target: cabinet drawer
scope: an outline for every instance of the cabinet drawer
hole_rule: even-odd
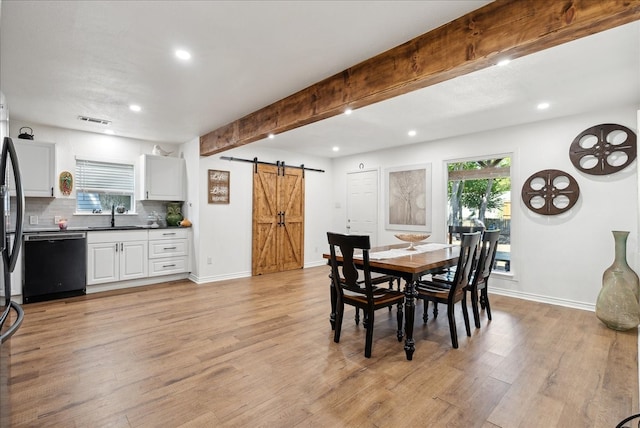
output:
[[[149,260],[149,276],[155,276],[187,272],[187,257],[177,257],[175,258],[165,259]]]
[[[183,256],[187,256],[188,252],[187,239],[171,239],[169,240],[159,240],[149,241],[149,259]]]
[[[188,229],[182,228],[172,228],[168,229],[149,229],[149,240],[168,239],[187,239],[189,233]]]
[[[92,231],[87,233],[87,244],[96,243],[112,243],[134,241],[148,240],[148,234],[147,230],[124,230],[120,231]]]

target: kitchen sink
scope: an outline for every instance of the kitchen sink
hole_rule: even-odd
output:
[[[128,225],[124,226],[90,226],[86,229],[91,230],[118,230],[137,229],[145,229],[145,227],[143,226],[131,225]]]

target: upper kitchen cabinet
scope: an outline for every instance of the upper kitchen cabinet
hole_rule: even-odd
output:
[[[140,199],[145,200],[178,201],[185,201],[186,165],[185,160],[181,158],[151,155],[141,155],[139,171],[140,175],[141,191]]]
[[[38,142],[30,140],[13,139],[18,159],[24,196],[27,197],[54,197],[55,177],[56,151],[55,143]],[[9,182],[10,188],[15,189],[15,184],[13,180],[13,175],[9,174]]]

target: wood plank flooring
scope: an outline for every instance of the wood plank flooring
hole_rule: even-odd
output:
[[[638,412],[637,332],[615,332],[601,325],[593,313],[492,295],[493,322],[482,312],[482,327],[466,338],[460,308],[457,313],[460,348],[452,350],[444,308],[438,318],[423,325],[421,304],[417,310],[415,330],[416,348],[413,361],[408,361],[395,333],[395,312],[377,311],[372,359],[364,359],[364,329],[353,324],[353,309],[347,309],[340,343],[335,345],[328,318],[330,310],[327,266],[200,285],[184,281],[26,305],[24,325],[9,342],[10,362],[8,396],[3,396],[2,427],[438,427],[613,427],[625,417]]]

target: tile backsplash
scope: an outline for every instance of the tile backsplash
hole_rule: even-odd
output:
[[[108,226],[110,222],[110,213],[74,215],[76,204],[75,198],[41,198],[27,197],[25,201],[23,228],[28,229],[52,227],[57,226],[54,220],[57,216],[67,219],[69,227]],[[167,208],[166,207],[167,202],[161,201],[136,201],[136,214],[115,214],[115,222],[117,226],[138,225],[147,225],[147,217],[153,212],[157,213],[161,221],[165,221]],[[15,198],[11,199],[12,216],[15,216]],[[37,216],[37,225],[30,224],[30,219]]]

